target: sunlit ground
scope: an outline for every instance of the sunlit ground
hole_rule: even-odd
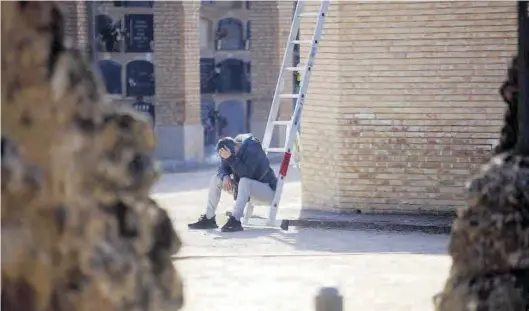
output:
[[[445,254],[449,236],[414,233],[393,233],[293,228],[287,232],[276,229],[253,226],[240,233],[223,233],[216,231],[187,231],[187,223],[195,220],[205,207],[208,181],[215,170],[164,175],[153,190],[154,196],[162,206],[168,210],[176,228],[185,244],[178,256],[182,259],[175,262],[185,281],[186,311],[221,310],[314,310],[313,301],[318,288],[327,285],[338,286],[344,298],[344,310],[358,311],[363,310],[432,310],[432,296],[441,290],[448,273],[450,258]],[[290,214],[299,210],[301,190],[297,172],[293,169],[289,174],[289,181],[285,186],[281,207]],[[221,226],[225,222],[224,211],[231,208],[232,198],[226,194],[219,205],[218,222]],[[256,214],[265,216],[268,208],[263,206],[255,209]]]

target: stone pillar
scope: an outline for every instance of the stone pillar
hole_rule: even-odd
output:
[[[203,159],[203,130],[200,121],[199,66],[199,55],[200,55],[198,30],[199,24],[199,12],[200,2],[188,1],[178,1],[172,2],[156,1],[154,5],[154,17],[156,98],[157,125],[156,130],[158,144],[156,154],[160,160],[199,161]]]
[[[65,22],[64,26],[65,30],[65,35],[70,38],[79,49],[84,52],[90,52],[89,41],[89,17],[87,7],[88,5],[86,1],[66,1],[64,2],[57,2],[64,15]]]
[[[250,17],[253,31],[251,48],[252,66],[252,99],[253,111],[251,118],[251,132],[261,140],[263,136],[277,80],[278,67],[279,67],[277,43],[278,36],[277,19],[277,1],[256,1],[251,3]]]
[[[184,124],[184,160],[197,160],[201,161],[204,157],[204,134],[200,114],[200,74],[199,70],[200,56],[200,40],[199,33],[200,7],[201,3],[198,1],[182,1],[184,20],[180,23],[183,36],[180,45],[180,55],[185,56],[180,60],[181,64],[184,88],[184,111],[185,115]]]

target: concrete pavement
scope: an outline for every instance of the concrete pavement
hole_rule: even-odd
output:
[[[252,226],[239,233],[222,233],[216,230],[204,231],[188,231],[187,223],[195,220],[204,209],[206,198],[208,181],[214,169],[189,173],[165,174],[153,190],[153,196],[169,213],[179,234],[183,238],[184,245],[175,262],[185,281],[186,291],[186,311],[221,310],[314,310],[313,303],[314,296],[320,287],[327,285],[338,286],[344,298],[344,310],[422,310],[432,310],[432,296],[440,291],[448,274],[451,259],[445,254],[449,236],[411,232],[359,231],[331,230],[308,228],[294,228],[286,232],[277,229]],[[285,186],[279,217],[290,216],[299,210],[301,192],[299,178],[293,169]],[[224,211],[231,208],[232,198],[227,195],[222,198],[217,218],[220,225],[224,223]],[[255,213],[265,216],[268,208],[256,206]]]

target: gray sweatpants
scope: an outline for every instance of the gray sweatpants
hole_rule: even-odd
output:
[[[271,204],[275,193],[268,184],[259,182],[248,178],[241,178],[238,185],[238,192],[237,199],[235,202],[232,214],[236,219],[240,220],[244,213],[244,209],[249,199],[251,203]],[[206,211],[206,217],[211,218],[215,216],[217,207],[220,199],[223,188],[223,180],[216,175],[215,175],[210,179],[208,201]]]

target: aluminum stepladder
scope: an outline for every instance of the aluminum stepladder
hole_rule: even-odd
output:
[[[271,204],[268,217],[267,226],[275,226],[276,218],[284,184],[293,151],[294,143],[300,144],[299,128],[302,110],[309,84],[312,69],[315,59],[329,5],[329,0],[321,0],[319,12],[303,13],[304,1],[298,0],[295,11],[280,70],[279,76],[274,95],[262,143],[263,149],[267,154],[271,152],[280,153],[284,154],[280,167],[277,186],[274,198]],[[300,25],[301,17],[316,17],[316,24],[313,35],[311,40],[296,40]],[[287,64],[291,62],[293,49],[295,44],[307,44],[312,45],[306,58],[306,64],[302,66],[291,67]],[[287,73],[293,72],[300,72],[302,76],[297,94],[282,94]],[[291,105],[291,100],[296,98],[296,102],[293,114],[289,121],[277,121],[281,99],[289,99],[288,103]],[[286,126],[286,136],[284,148],[271,148],[270,146],[275,126]],[[246,225],[253,213],[253,204],[248,204],[243,221]],[[283,223],[280,226],[285,230]]]

